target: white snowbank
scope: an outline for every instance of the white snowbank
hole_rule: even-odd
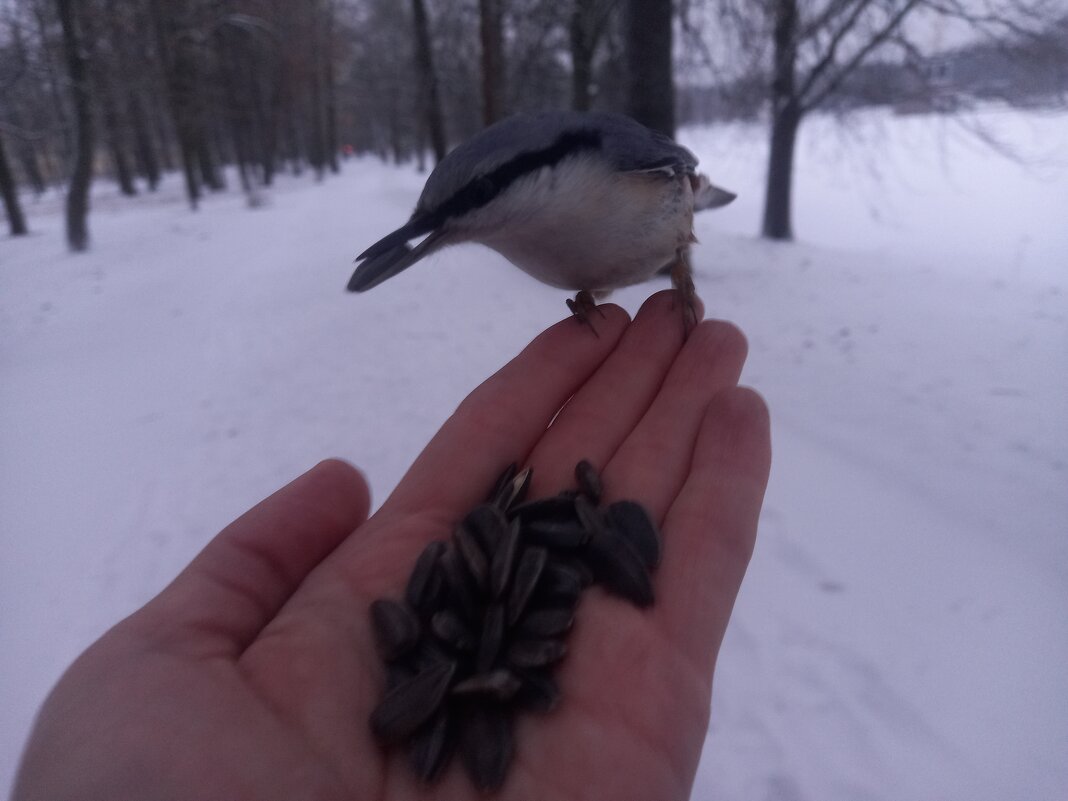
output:
[[[736,125],[682,133],[716,180],[742,194],[734,206],[698,219],[697,283],[710,315],[736,320],[749,335],[751,353],[744,380],[763,392],[772,410],[775,461],[757,550],[721,655],[710,732],[693,797],[763,799],[1056,799],[1068,795],[1068,688],[1063,667],[1068,663],[1068,303],[1068,170],[1062,160],[1024,169],[953,135],[937,137],[929,120],[870,114],[859,123],[877,141],[873,156],[841,155],[831,121],[817,118],[803,127],[796,197],[797,246],[756,240],[763,176],[763,130]],[[91,254],[65,253],[59,197],[28,203],[33,237],[0,241],[0,785],[9,783],[33,713],[65,665],[108,626],[155,594],[222,524],[327,454],[345,457],[364,468],[380,501],[462,396],[564,311],[562,293],[536,284],[489,251],[472,246],[450,250],[362,296],[343,293],[353,255],[407,218],[423,177],[369,161],[354,161],[319,187],[310,176],[281,179],[265,209],[250,211],[236,192],[209,198],[198,215],[187,211],[175,176],[149,202],[123,199],[105,185],[95,191]],[[1030,153],[1064,151],[1067,117],[988,113],[983,119]],[[660,283],[617,293],[632,312]]]

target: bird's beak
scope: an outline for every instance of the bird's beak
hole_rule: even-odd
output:
[[[699,175],[698,184],[694,191],[694,210],[698,211],[725,206],[732,202],[738,195],[711,183],[705,175]]]

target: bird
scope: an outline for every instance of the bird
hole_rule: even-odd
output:
[[[697,322],[690,259],[694,211],[725,206],[737,197],[697,172],[698,160],[688,148],[624,115],[606,112],[548,111],[516,114],[490,126],[450,151],[433,169],[408,221],[361,253],[347,288],[353,292],[366,292],[445,246],[472,241],[492,248],[529,275],[551,286],[577,293],[566,304],[580,321],[589,324],[589,312],[614,289],[647,281],[657,274],[669,274],[683,301],[684,326]]]

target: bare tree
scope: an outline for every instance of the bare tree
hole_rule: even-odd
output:
[[[99,103],[104,136],[121,193],[127,196],[135,196],[137,192],[134,182],[132,166],[128,157],[125,126],[116,91],[117,84],[110,58],[103,58],[98,54],[94,61],[92,73],[94,91]]]
[[[3,136],[0,134],[0,193],[3,199],[11,236],[26,235],[28,231],[24,215],[21,208],[13,175],[9,165],[3,143]]]
[[[422,91],[421,101],[424,108],[426,130],[429,136],[436,162],[442,160],[446,153],[447,144],[438,86],[437,74],[434,64],[432,43],[424,0],[412,0],[416,63]]]
[[[3,140],[4,129],[0,126],[0,194],[3,200],[11,236],[26,235],[28,231],[25,218],[19,200],[15,179],[8,160]],[[16,46],[11,54],[15,63],[7,63],[7,59],[2,60],[3,73],[0,87],[6,95],[24,74],[26,67],[25,51],[20,46]],[[16,40],[16,45],[21,45],[15,32],[12,38]],[[14,30],[14,24],[8,27]]]
[[[182,36],[182,21],[180,15],[187,11],[187,3],[174,0],[150,0],[150,11],[163,73],[165,77],[168,103],[176,131],[187,196],[191,208],[197,210],[201,194],[201,177],[197,167],[198,140],[201,134],[194,106],[195,61],[190,51],[192,44],[188,36]]]
[[[673,137],[675,132],[674,85],[672,62],[672,0],[627,0],[625,19],[625,48],[627,64],[627,113],[650,128]]]
[[[762,230],[764,236],[773,239],[792,239],[791,211],[793,161],[797,135],[803,116],[824,103],[841,86],[842,82],[900,27],[905,19],[923,0],[901,0],[882,2],[875,0],[829,0],[809,18],[803,18],[797,0],[773,0],[768,10],[772,21],[773,61],[770,89],[771,137],[765,206]],[[816,51],[805,68],[799,66],[800,49],[807,46]]]
[[[75,113],[76,143],[76,157],[68,191],[66,209],[67,243],[72,251],[85,251],[90,243],[87,220],[89,208],[89,188],[92,175],[93,133],[91,94],[87,62],[86,45],[83,39],[77,12],[78,4],[73,0],[56,0],[59,18],[63,33],[64,48]]]
[[[504,77],[502,15],[501,0],[479,0],[480,18],[480,33],[482,49],[482,78],[483,124],[488,126],[502,118],[504,114],[503,103],[504,90],[503,85]]]
[[[572,66],[572,108],[579,111],[588,111],[592,105],[594,90],[594,63],[598,48],[602,40],[612,13],[618,5],[618,0],[573,0],[569,30],[569,37]]]
[[[762,234],[769,239],[787,240],[793,237],[791,207],[794,155],[799,129],[806,115],[832,103],[856,72],[877,58],[886,60],[904,54],[907,59],[923,50],[916,41],[930,22],[947,18],[972,29],[976,35],[1004,41],[1009,38],[1036,36],[1048,25],[1053,4],[1046,0],[986,0],[981,4],[961,0],[731,0],[717,0],[720,21],[733,40],[733,52],[742,64],[748,59],[751,72],[765,74],[770,113],[770,146]]]

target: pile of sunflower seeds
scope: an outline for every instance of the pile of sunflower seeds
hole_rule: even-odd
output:
[[[482,791],[501,787],[514,755],[513,718],[519,710],[549,712],[561,697],[551,669],[567,652],[565,640],[583,589],[595,583],[643,608],[655,600],[649,573],[660,562],[661,538],[644,507],[634,501],[619,501],[600,508],[601,480],[595,469],[585,459],[576,466],[578,489],[540,500],[525,501],[532,471],[518,472],[514,463],[501,475],[486,502],[473,509],[458,525],[450,542],[432,541],[417,559],[402,602],[380,598],[370,608],[378,652],[387,665],[387,689],[370,720],[375,738],[385,747],[406,746],[411,768],[426,783],[439,777],[458,747],[470,780]]]

